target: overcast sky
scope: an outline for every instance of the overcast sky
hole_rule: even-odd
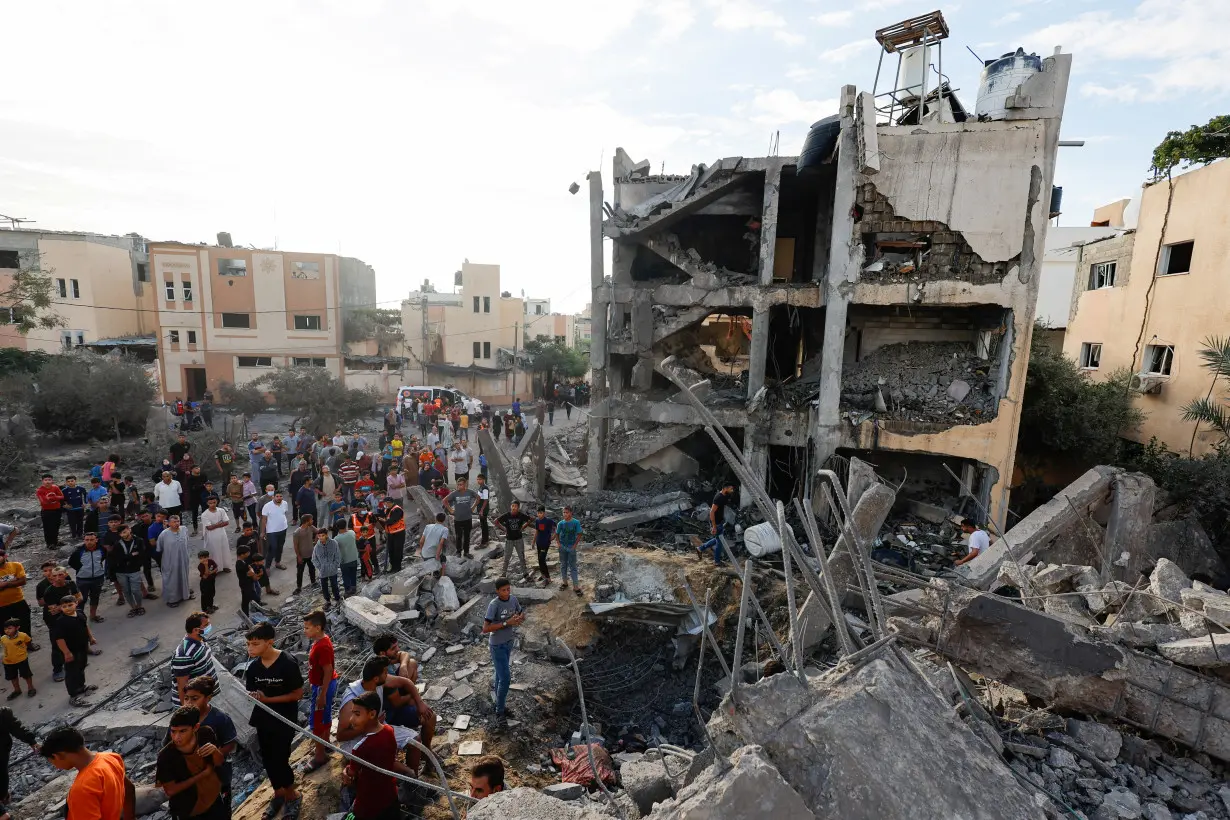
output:
[[[1056,182],[1065,188],[1063,225],[1087,224],[1093,206],[1137,192],[1154,145],[1168,131],[1226,112],[1230,54],[1219,41],[1230,28],[1229,0],[1012,0],[939,4],[931,0],[627,0],[601,4],[577,0],[273,0],[200,3],[41,1],[6,4],[0,99],[0,213],[36,219],[39,228],[120,233],[136,231],[152,239],[212,243],[218,230],[229,230],[238,244],[356,255],[376,267],[379,299],[392,307],[426,277],[445,289],[463,260],[501,264],[506,289],[552,299],[555,310],[576,311],[589,299],[586,171],[601,167],[609,194],[611,157],[616,145],[672,174],[724,156],[767,154],[771,135],[780,129],[780,154],[796,154],[808,124],[831,113],[844,82],[870,90],[876,67],[875,29],[942,5],[951,30],[943,62],[968,109],[974,106],[982,59],[1022,46],[1045,56],[1059,45],[1075,55],[1063,137],[1088,140],[1086,148],[1062,148]],[[573,180],[584,186],[576,197],[566,191]]]

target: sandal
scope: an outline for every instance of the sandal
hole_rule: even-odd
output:
[[[138,607],[136,611],[136,612],[138,616],[142,616],[146,614],[146,611],[144,607]]]
[[[151,600],[155,600],[160,599],[158,595],[151,592],[144,595],[145,599]]]
[[[303,774],[309,774],[327,766],[329,762],[328,759],[317,761],[314,760],[308,763],[303,769]]]
[[[180,602],[170,602],[166,605],[171,608],[177,608],[180,604]]]
[[[138,609],[131,609],[127,614],[126,618],[135,618],[138,614]]]
[[[271,801],[262,815],[262,820],[273,820],[278,814],[286,803],[285,799],[279,796],[275,796]]]
[[[91,656],[97,656],[102,654],[103,650],[95,648],[90,648],[87,653]]]
[[[15,700],[21,696],[21,690],[15,690],[8,695],[7,700]]]
[[[299,816],[302,805],[302,797],[286,803],[283,815],[283,820],[297,820]]]
[[[37,690],[33,688],[29,688],[26,693],[28,697],[35,697],[37,694]]]
[[[102,616],[95,615],[90,617],[90,620],[95,623],[101,623],[105,621],[105,618]]]

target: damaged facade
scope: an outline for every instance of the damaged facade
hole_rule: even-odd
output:
[[[595,335],[592,349],[594,409],[590,419],[589,486],[596,489],[621,476],[702,469],[685,444],[703,425],[656,368],[667,355],[692,372],[716,418],[739,437],[760,481],[779,490],[811,479],[835,455],[861,455],[890,478],[913,474],[919,465],[960,492],[943,467],[955,470],[995,524],[1004,524],[1045,237],[1055,156],[1070,67],[1070,55],[1056,54],[1021,85],[1003,119],[979,122],[948,106],[906,126],[877,112],[878,97],[849,85],[842,89],[836,146],[819,162],[792,157],[730,157],[695,167],[688,177],[650,175],[648,161],[634,163],[621,148],[613,161],[614,188],[604,192],[599,172],[589,174],[594,322],[607,330]],[[602,238],[613,240],[611,277],[603,272]]]

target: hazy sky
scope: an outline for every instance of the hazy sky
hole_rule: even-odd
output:
[[[616,145],[674,174],[723,156],[767,154],[771,134],[780,129],[780,154],[796,154],[808,124],[831,113],[843,82],[870,89],[876,67],[875,29],[942,5],[953,36],[945,42],[944,67],[972,110],[981,66],[966,47],[985,59],[1020,46],[1046,56],[1058,45],[1076,55],[1063,137],[1088,140],[1086,148],[1062,149],[1056,182],[1065,188],[1063,225],[1087,224],[1093,206],[1136,193],[1161,136],[1226,111],[1230,55],[1219,39],[1230,27],[1229,0],[1012,0],[939,4],[930,0],[627,0],[601,4],[580,0],[323,0],[197,3],[41,1],[6,4],[0,99],[0,213],[36,219],[39,228],[142,234],[154,240],[209,241],[225,229],[241,244],[359,256],[377,269],[379,298],[391,307],[426,277],[445,289],[463,260],[501,264],[505,288],[551,298],[556,310],[574,311],[589,300],[586,171],[601,167],[609,194],[611,157]],[[573,180],[584,186],[576,197],[566,191]]]

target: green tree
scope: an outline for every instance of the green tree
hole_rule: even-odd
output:
[[[17,383],[29,408],[31,420],[40,431],[70,440],[105,439],[144,433],[149,409],[155,394],[155,386],[142,363],[133,358],[98,355],[84,351],[52,356],[37,373],[24,376]]]
[[[43,269],[38,254],[28,255],[22,254],[19,270],[6,280],[0,280],[0,324],[13,325],[23,336],[36,329],[50,329],[63,325],[64,321],[52,308],[55,293],[53,277],[54,269]]]
[[[347,388],[324,368],[312,367],[289,367],[277,369],[255,381],[272,392],[279,409],[295,416],[294,425],[304,425],[314,435],[324,434],[359,419],[372,416],[381,405],[381,395],[373,388],[353,389]]]
[[[1230,157],[1230,115],[1220,115],[1212,118],[1205,125],[1194,125],[1186,131],[1170,131],[1153,151],[1151,170],[1155,178],[1168,176],[1173,169],[1181,165],[1206,165],[1218,159]]]
[[[541,337],[525,342],[524,351],[531,359],[531,369],[539,375],[543,384],[551,384],[562,378],[578,378],[585,375],[589,368],[588,351],[584,352],[555,341],[548,341]]]
[[[369,340],[376,340],[381,355],[389,355],[390,349],[401,343],[404,337],[400,310],[394,309],[366,308],[356,308],[345,312],[343,318],[343,338],[345,342],[352,343]]]
[[[240,415],[244,422],[254,417],[268,408],[269,403],[261,386],[252,381],[242,384],[220,383],[220,395],[225,404]]]
[[[1056,456],[1088,465],[1111,464],[1119,459],[1123,445],[1122,435],[1138,426],[1145,416],[1134,404],[1127,388],[1130,372],[1126,370],[1114,372],[1105,381],[1094,381],[1071,359],[1046,345],[1032,346],[1026,380],[1017,448],[1025,468],[1039,466]]]
[[[1227,448],[1230,444],[1230,413],[1222,401],[1213,399],[1213,394],[1220,378],[1230,378],[1230,337],[1211,336],[1202,341],[1203,346],[1199,353],[1205,367],[1213,374],[1208,392],[1204,398],[1195,399],[1181,408],[1184,420],[1194,422],[1194,427],[1188,453],[1189,459],[1193,454],[1195,439],[1201,423],[1217,431],[1221,438],[1217,445],[1218,450]]]

